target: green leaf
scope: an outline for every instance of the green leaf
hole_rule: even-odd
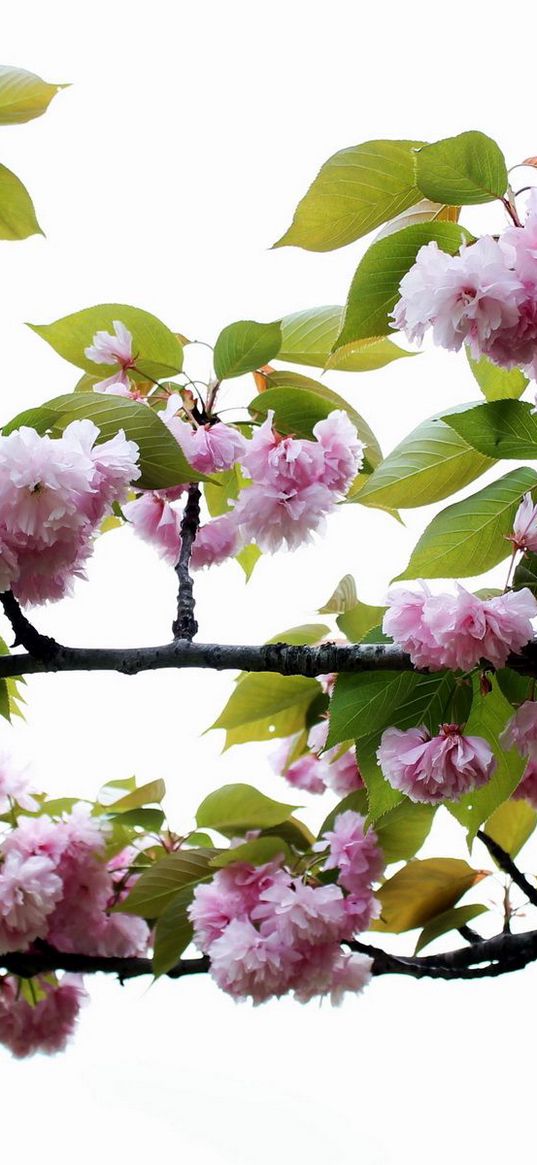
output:
[[[358,600],[355,605],[338,616],[336,620],[338,627],[352,643],[360,643],[369,630],[377,626],[382,622],[386,607],[378,606],[371,606]]]
[[[413,356],[417,354],[402,349],[385,337],[369,337],[336,352],[331,352],[341,329],[345,309],[340,305],[310,309],[288,315],[282,319],[282,344],[277,360],[335,370],[356,372],[375,370],[403,357]]]
[[[288,862],[293,860],[287,842],[278,836],[265,836],[228,849],[211,859],[210,866],[219,869],[237,862],[245,862],[255,865],[262,865],[281,856]]]
[[[502,693],[511,704],[515,706],[531,698],[531,689],[533,682],[532,676],[523,676],[509,668],[503,668],[496,671],[496,677],[499,686]]]
[[[468,577],[481,574],[505,559],[512,549],[505,536],[512,530],[515,514],[523,494],[537,487],[537,473],[527,466],[513,471],[469,497],[448,507],[435,516],[419,540],[404,571],[397,577],[397,581],[405,579]]]
[[[457,802],[446,805],[453,816],[468,829],[469,843],[473,840],[482,822],[489,818],[498,807],[509,798],[520,781],[526,762],[516,750],[503,751],[499,738],[513,712],[513,708],[503,695],[495,677],[492,678],[492,689],[486,696],[480,692],[479,677],[474,677],[474,694],[471,712],[465,728],[465,734],[481,737],[488,741],[497,761],[497,768],[487,784],[467,795]]]
[[[262,552],[256,544],[252,543],[244,547],[235,555],[235,559],[241,567],[245,575],[245,582],[248,583],[259,560],[262,556]]]
[[[377,893],[381,908],[381,917],[370,925],[372,930],[384,932],[400,933],[424,925],[449,909],[474,885],[486,877],[488,872],[472,869],[464,860],[448,858],[432,858],[423,860],[412,860],[383,885]]]
[[[485,823],[484,832],[500,845],[502,849],[514,859],[533,833],[537,824],[537,812],[527,800],[523,799],[513,800],[509,799],[499,806]]]
[[[231,469],[211,475],[211,482],[206,483],[204,487],[205,500],[211,517],[219,517],[233,508],[231,503],[238,495],[246,479],[242,475],[240,466],[236,464]]]
[[[429,834],[437,806],[432,805],[416,804],[406,798],[382,816],[375,826],[379,845],[388,864],[411,859],[418,852]]]
[[[466,925],[481,914],[489,910],[486,906],[479,904],[471,904],[461,907],[455,907],[440,914],[426,925],[419,936],[414,953],[418,954],[424,947],[443,935]]]
[[[358,603],[355,580],[352,575],[346,574],[340,581],[329,599],[323,607],[319,609],[319,614],[338,613],[343,613],[353,608]]]
[[[421,199],[420,201],[382,227],[376,237],[375,241],[386,237],[407,226],[437,221],[458,222],[460,213],[460,207],[447,205],[433,202],[427,199]]]
[[[163,811],[159,809],[140,807],[118,813],[116,820],[121,824],[128,827],[137,827],[152,833],[158,833],[162,827],[165,817]],[[114,812],[115,806],[110,806],[110,813]]]
[[[276,430],[284,435],[290,434],[309,439],[317,422],[324,419],[336,408],[345,411],[366,446],[364,464],[369,472],[382,460],[382,454],[376,438],[363,418],[350,404],[332,390],[312,379],[293,372],[284,371],[266,376],[267,389],[251,401],[248,407],[251,412],[265,417],[269,410],[274,410]]]
[[[422,147],[416,154],[416,183],[423,194],[430,199],[455,205],[471,205],[484,203],[502,197],[506,193],[508,181],[505,159],[497,144],[483,133],[476,131],[470,131]]]
[[[222,712],[211,728],[221,728],[226,730],[226,749],[235,744],[253,740],[266,740],[290,735],[304,728],[308,709],[311,704],[319,695],[320,685],[314,680],[297,676],[282,676],[270,673],[250,673],[241,678]]]
[[[423,723],[434,734],[445,719],[446,710],[450,706],[456,682],[450,672],[422,675],[411,672],[366,672],[355,675],[343,674],[338,677],[332,699],[328,746],[355,738],[358,765],[368,792],[369,818],[373,823],[403,800],[403,795],[386,781],[378,764],[376,754],[383,731],[390,726],[406,729]]]
[[[519,562],[514,572],[513,585],[514,589],[520,589],[527,587],[537,598],[537,554],[526,552]]]
[[[200,850],[178,851],[167,855],[144,871],[126,898],[113,909],[117,912],[139,915],[145,918],[152,919],[160,916],[179,890],[186,886],[192,886],[207,877],[209,871],[209,862],[215,851],[209,850]]]
[[[69,315],[49,324],[42,325],[32,324],[27,325],[49,343],[58,354],[76,366],[93,375],[101,374],[103,379],[110,377],[114,372],[119,370],[119,364],[99,365],[85,356],[85,348],[91,346],[96,332],[102,330],[113,334],[114,320],[122,322],[132,334],[136,368],[142,380],[146,377],[158,379],[178,373],[183,367],[183,348],[177,336],[155,316],[141,309],[122,304],[100,304]],[[129,375],[137,380],[137,372],[130,370]]]
[[[282,340],[281,326],[279,321],[266,324],[248,320],[230,324],[219,333],[214,350],[214,368],[218,380],[233,378],[262,367],[278,354]]]
[[[107,805],[107,809],[111,812],[117,813],[121,813],[156,803],[160,803],[165,795],[166,790],[165,782],[161,779],[156,779],[137,788],[129,792],[118,800]]]
[[[386,457],[367,480],[359,493],[350,500],[369,506],[412,508],[437,502],[461,489],[483,473],[493,464],[493,460],[478,453],[447,423],[433,416],[419,425]]]
[[[44,234],[37,220],[32,200],[24,185],[17,176],[4,166],[0,164],[0,239],[7,240],[20,240],[36,234]]]
[[[6,66],[0,66],[0,125],[24,123],[42,115],[46,110],[52,99],[59,91],[68,86],[61,84],[54,84],[46,82],[34,73],[18,68]]]
[[[401,280],[412,266],[421,247],[434,240],[441,250],[454,254],[458,251],[462,242],[473,237],[457,224],[439,222],[407,227],[371,245],[358,266],[349,291],[342,329],[335,343],[335,351],[353,342],[371,337],[382,337],[392,333],[394,326],[390,316],[398,299]]]
[[[292,225],[275,246],[293,245],[314,251],[327,251],[344,246],[368,233],[414,204],[420,198],[415,184],[414,169],[415,148],[420,142],[379,140],[366,142],[338,152],[328,159],[296,209]]]
[[[275,826],[264,829],[262,833],[263,836],[275,836],[281,839],[300,851],[309,850],[315,841],[315,837],[307,827],[299,820],[291,816],[287,821],[279,823]]]
[[[176,964],[193,937],[193,926],[188,919],[187,910],[192,901],[194,886],[188,886],[174,894],[168,905],[157,921],[154,937],[153,960],[153,969],[156,976],[164,974]]]
[[[528,378],[517,368],[507,370],[498,366],[483,356],[478,360],[474,360],[468,348],[465,349],[469,365],[474,377],[487,401],[493,401],[507,399],[518,399],[523,393],[529,382]]]
[[[208,480],[205,476],[190,466],[176,440],[155,412],[146,406],[118,396],[93,393],[89,394],[73,393],[55,398],[38,407],[28,409],[18,415],[2,428],[4,436],[25,425],[35,428],[41,435],[49,431],[58,437],[72,420],[85,418],[92,420],[100,430],[100,440],[105,441],[113,437],[122,429],[127,438],[136,442],[140,451],[139,464],[143,474],[135,486],[146,489],[165,489],[184,482]]]
[[[537,419],[532,413],[530,403],[516,400],[500,400],[481,404],[442,418],[463,437],[466,442],[485,455],[499,459],[520,459],[524,458],[537,459]]]
[[[266,829],[287,821],[291,817],[296,806],[278,802],[268,797],[252,786],[240,782],[224,786],[207,796],[199,806],[196,816],[196,822],[199,827],[214,829],[225,835],[243,832],[252,829]]]

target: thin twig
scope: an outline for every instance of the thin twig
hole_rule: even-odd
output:
[[[514,883],[521,889],[528,899],[533,905],[537,906],[537,888],[535,888],[518,868],[508,853],[491,837],[482,830],[477,830],[477,836],[485,846],[492,857],[503,872],[509,875]]]
[[[192,548],[199,528],[201,492],[197,484],[191,483],[188,489],[188,497],[181,524],[181,547],[178,561],[175,568],[179,585],[177,607],[177,616],[172,626],[173,635],[175,640],[186,640],[191,642],[198,630],[198,625],[194,616],[195,602],[193,591],[193,582],[189,569]]]

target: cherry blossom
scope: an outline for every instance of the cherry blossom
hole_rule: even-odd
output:
[[[517,550],[537,551],[537,506],[534,502],[530,493],[526,493],[518,507],[513,525],[513,532],[509,539]]]
[[[389,728],[383,733],[377,755],[383,774],[392,786],[404,793],[412,800],[418,802],[434,803],[445,800],[458,800],[466,793],[487,783],[495,770],[497,762],[487,741],[480,737],[463,735],[459,725],[445,724],[441,727],[439,735],[432,737],[424,726],[404,731],[396,728]]]
[[[38,998],[33,1005],[26,999],[16,978],[10,975],[0,976],[0,1040],[18,1059],[40,1052],[51,1054],[64,1050],[75,1029],[80,1007],[87,1001],[87,994],[84,988],[82,977],[66,973],[58,983],[51,982],[48,977],[37,976],[32,982]]]
[[[114,333],[110,333],[103,330],[96,332],[91,345],[85,348],[84,353],[87,359],[97,364],[109,365],[118,363],[123,371],[133,366],[134,362],[132,350],[132,334],[121,321],[113,320]]]

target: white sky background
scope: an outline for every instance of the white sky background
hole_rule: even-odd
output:
[[[537,151],[534,73],[518,68],[514,27],[494,4],[466,6],[463,17],[417,1],[366,8],[353,2],[194,3],[28,0],[2,26],[1,62],[31,69],[51,81],[72,81],[42,120],[1,131],[0,158],[27,183],[47,238],[0,245],[3,274],[0,325],[2,418],[73,388],[78,375],[22,323],[44,323],[96,302],[125,302],[153,312],[175,330],[213,342],[221,327],[240,317],[268,320],[310,306],[343,301],[363,244],[324,255],[269,247],[289,224],[294,207],[323,161],[336,150],[375,137],[435,139],[476,127],[498,138],[511,164]],[[65,1055],[17,1063],[0,1052],[0,1088],[10,1129],[25,1129],[28,1150],[57,1165],[78,1160],[148,1153],[209,1165],[257,1165],[311,1158],[368,1165],[448,1163],[476,1154],[490,1165],[527,1159],[535,1087],[524,1067],[524,1044],[533,1034],[535,970],[511,978],[461,985],[382,979],[338,1010],[283,1001],[256,1009],[232,1004],[206,977],[154,986],[96,981],[76,1040]],[[37,783],[54,791],[91,796],[110,777],[166,778],[170,819],[180,830],[206,792],[229,780],[246,780],[285,800],[287,788],[271,774],[265,745],[244,746],[220,756],[220,734],[199,735],[215,718],[231,690],[231,674],[169,672],[130,678],[98,674],[29,678],[27,724],[0,732],[33,759]],[[345,572],[355,574],[361,599],[380,603],[390,577],[400,571],[431,510],[408,511],[406,530],[378,511],[349,505],[331,519],[327,539],[315,548],[261,562],[247,588],[233,563],[196,581],[201,639],[255,643],[313,616]],[[67,642],[105,646],[162,642],[168,638],[175,597],[174,575],[126,530],[103,537],[75,599],[37,613],[39,626]],[[326,381],[359,408],[388,450],[425,415],[478,395],[464,359],[435,351],[367,375],[329,374]],[[517,5],[516,44],[531,42],[532,4]],[[255,392],[246,377],[225,389],[229,402],[246,404]],[[467,224],[502,225],[501,207],[466,215]],[[435,833],[435,852],[450,852],[454,830],[446,825]],[[317,824],[327,808],[310,800],[309,820]]]

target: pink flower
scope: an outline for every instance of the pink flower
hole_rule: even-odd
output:
[[[371,978],[372,959],[363,955],[344,955],[336,945],[326,945],[310,948],[303,956],[299,971],[294,976],[294,997],[298,1002],[306,1003],[316,996],[329,994],[332,1004],[338,1006],[342,1001],[344,994],[348,991],[359,993]]]
[[[125,958],[144,955],[147,951],[150,939],[150,931],[146,922],[141,918],[136,916],[123,914],[103,914],[99,923],[94,929],[90,939],[85,945],[87,953],[92,953],[110,957]]]
[[[92,495],[84,506],[85,515],[94,523],[99,522],[108,511],[113,501],[122,502],[126,499],[129,486],[141,476],[141,471],[138,465],[139,447],[135,442],[127,440],[122,429],[108,441],[96,444],[101,431],[91,421],[84,419],[71,422],[63,432],[63,441],[72,446],[76,452],[88,457],[92,463],[93,469],[90,479]]]
[[[537,702],[529,699],[522,704],[508,722],[499,738],[501,746],[507,750],[514,748],[523,756],[530,757],[537,760]]]
[[[427,328],[432,328],[434,342],[445,348],[458,351],[466,342],[476,359],[484,354],[497,333],[503,329],[515,327],[518,321],[518,305],[525,296],[524,288],[518,276],[510,270],[498,243],[489,236],[484,236],[471,246],[463,246],[459,254],[452,256],[440,251],[436,243],[432,242],[421,248],[414,265],[399,284],[401,297],[393,311],[394,325],[405,332],[409,339],[422,339]]]
[[[528,201],[528,213],[523,227],[510,227],[503,232],[499,240],[499,246],[504,254],[508,266],[513,269],[526,287],[537,290],[537,192],[534,188],[529,194]]]
[[[531,493],[526,493],[518,508],[513,525],[513,533],[509,538],[515,549],[537,551],[537,506],[533,502]]]
[[[391,727],[383,733],[377,755],[383,774],[392,786],[406,794],[412,801],[434,803],[445,800],[457,800],[470,791],[483,785],[489,780],[496,768],[496,760],[487,741],[479,737],[462,735],[459,726],[444,724],[438,736],[431,738],[425,726],[404,731]]]
[[[6,750],[0,749],[0,813],[6,813],[9,809],[12,802],[16,802],[21,809],[25,809],[31,812],[35,811],[39,807],[29,791],[29,780],[26,774],[26,768],[19,765],[14,761],[12,755]]]
[[[297,879],[292,879],[286,886],[281,881],[268,887],[260,893],[259,903],[251,912],[252,919],[260,923],[262,935],[276,933],[284,944],[291,947],[304,944],[315,945],[321,943],[339,941],[350,937],[348,921],[342,891],[335,885],[313,887]]]
[[[325,459],[323,447],[317,442],[289,437],[283,438],[272,429],[274,413],[270,410],[265,421],[247,444],[241,460],[256,484],[266,485],[278,492],[285,492],[302,490],[320,481],[325,471]],[[329,445],[330,438],[327,432],[326,438]]]
[[[254,1003],[260,1003],[272,997],[278,997],[287,992],[292,981],[295,966],[300,960],[300,954],[281,942],[277,933],[262,937],[249,920],[234,918],[226,927],[222,934],[212,943],[210,972],[220,988],[236,998],[251,997]]]
[[[337,794],[342,797],[353,791],[365,787],[357,765],[354,748],[351,748],[342,754],[339,745],[323,752],[327,740],[329,724],[326,719],[311,727],[308,737],[308,747],[318,753],[322,752],[322,756],[318,759],[325,765],[326,770],[323,774],[323,781]]]
[[[219,871],[208,884],[199,884],[194,891],[193,901],[188,911],[189,917],[194,927],[194,942],[203,951],[211,950],[213,942],[220,936],[231,921],[236,918],[245,919],[258,903],[262,892],[277,883],[287,884],[287,875],[273,862],[257,867],[244,863],[236,862]]]
[[[180,529],[181,517],[174,509],[162,492],[153,492],[147,491],[134,500],[123,505],[123,513],[140,537],[154,546],[162,557],[173,565],[178,561],[181,545]]]
[[[346,992],[351,992],[355,994],[360,993],[370,981],[373,961],[369,956],[362,954],[346,955],[340,954],[334,965],[330,990],[330,998],[332,1005],[339,1006]]]
[[[231,426],[219,421],[210,424],[200,425],[196,428],[178,418],[175,414],[182,404],[180,397],[174,394],[169,399],[167,406],[159,415],[175,437],[189,463],[201,473],[210,473],[228,469],[240,461],[247,447],[247,442],[238,430]]]
[[[323,793],[327,787],[326,779],[328,766],[325,762],[314,754],[308,753],[300,757],[281,773],[291,786],[315,794]]]
[[[86,579],[85,565],[93,550],[93,542],[87,531],[66,531],[65,535],[57,538],[52,545],[40,544],[39,540],[13,539],[18,561],[18,576],[12,585],[14,596],[24,605],[56,601],[71,593],[76,578]]]
[[[0,506],[1,524],[6,534],[38,538],[45,544],[53,543],[59,531],[79,530],[84,523],[80,510],[81,503],[92,493],[91,480],[94,471],[91,459],[80,450],[74,451],[65,440],[39,436],[32,428],[22,427],[5,437],[0,437]]]
[[[0,868],[0,952],[24,950],[37,938],[44,938],[47,931],[49,918],[62,894],[62,883],[55,870],[54,863],[45,856],[25,857],[15,851],[7,854]]]
[[[442,594],[432,595],[423,587],[421,593],[406,591],[390,591],[388,595],[389,608],[384,618],[383,629],[404,650],[408,652],[415,666],[438,670],[444,668],[470,670],[483,659],[498,667],[504,667],[510,652],[518,652],[533,636],[531,619],[537,616],[537,602],[528,589],[507,593],[488,600],[480,600],[458,584],[456,595]]]
[[[328,842],[330,849],[329,855],[325,863],[325,869],[339,869],[339,883],[352,894],[359,895],[381,877],[385,865],[383,857],[378,847],[377,836],[373,830],[365,830],[365,818],[352,810],[347,810],[336,817],[333,830],[325,833],[323,839]]]
[[[319,422],[313,427],[313,433],[320,445],[324,456],[324,468],[319,479],[321,483],[338,492],[345,493],[362,466],[365,446],[358,437],[356,429],[345,412],[341,410],[333,410],[326,419]]]
[[[47,978],[38,976],[33,981],[37,991],[42,996],[33,1007],[20,992],[18,980],[10,975],[0,978],[0,1042],[7,1046],[15,1056],[21,1058],[38,1052],[53,1053],[63,1050],[74,1030],[80,1007],[88,999],[81,976],[66,974],[56,986]]]
[[[335,508],[334,497],[325,485],[314,484],[302,489],[283,491],[271,485],[255,484],[249,488],[242,490],[233,512],[244,544],[254,540],[265,553],[274,553],[285,546],[290,550],[295,550],[301,545],[311,541],[313,532],[320,532],[323,528],[326,515]]]
[[[234,555],[239,547],[238,531],[234,514],[228,513],[216,518],[202,526],[199,530],[192,548],[191,563],[193,569],[197,570],[214,565],[218,565]]]
[[[519,784],[511,796],[513,800],[526,799],[534,809],[537,809],[537,760],[532,758],[528,761],[522,778]]]
[[[132,352],[132,335],[121,321],[113,321],[114,334],[104,331],[99,331],[94,334],[92,345],[83,350],[86,358],[97,364],[105,364],[109,365],[118,363],[122,370],[130,368],[135,364]]]

